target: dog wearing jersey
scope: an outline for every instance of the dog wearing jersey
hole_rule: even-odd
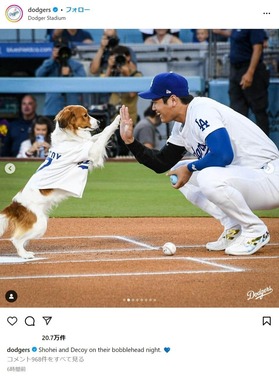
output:
[[[48,215],[51,209],[65,199],[71,196],[81,198],[87,181],[88,172],[94,168],[103,167],[106,157],[106,147],[110,138],[118,127],[121,116],[116,117],[114,121],[101,132],[92,135],[93,131],[97,132],[99,121],[90,116],[85,108],[79,105],[70,105],[62,109],[55,117],[55,128],[51,136],[51,147],[47,157],[22,190],[17,193],[10,204],[0,214],[0,237],[9,227],[13,230],[11,240],[16,249],[19,256],[25,259],[34,258],[34,253],[28,251],[24,248],[30,240],[42,237],[47,229]]]

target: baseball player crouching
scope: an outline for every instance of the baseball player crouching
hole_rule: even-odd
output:
[[[149,149],[133,138],[133,124],[127,107],[123,105],[120,111],[121,118],[120,131],[122,139],[139,162],[158,173],[162,173],[169,170],[168,175],[177,175],[177,183],[173,185],[174,189],[179,189],[186,198],[195,205],[218,220],[224,226],[224,231],[217,241],[206,243],[206,249],[214,251],[224,250],[226,254],[235,255],[252,255],[271,240],[267,227],[261,219],[254,214],[252,210],[271,209],[279,207],[279,151],[271,139],[252,121],[228,107],[207,97],[194,97],[189,94],[188,83],[184,77],[172,72],[156,75],[153,79],[149,90],[138,94],[141,98],[152,100],[154,109],[160,117],[163,123],[174,121],[172,132],[165,145],[160,151]],[[182,159],[186,151],[192,153],[197,159],[190,162]]]

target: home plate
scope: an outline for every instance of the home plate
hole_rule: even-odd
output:
[[[44,258],[40,258],[26,259],[20,257],[14,256],[0,256],[0,264],[3,264],[8,263],[6,264],[13,263],[26,263],[35,261],[44,260]]]

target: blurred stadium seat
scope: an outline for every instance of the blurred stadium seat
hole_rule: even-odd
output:
[[[2,29],[0,33],[0,42],[42,42],[48,40],[47,33],[47,29]],[[117,29],[118,34],[120,39],[120,42],[124,44],[132,44],[143,43],[142,35],[139,29]],[[103,34],[103,29],[84,29],[90,33],[94,40],[94,44],[99,45]],[[192,38],[193,32],[189,29],[181,29],[179,35],[181,40],[185,43],[192,42]]]
[[[117,29],[117,32],[121,43],[129,44],[130,43],[141,43],[143,42],[142,38],[141,33],[138,29]],[[103,34],[104,29],[85,29],[92,35],[95,44],[99,45]]]
[[[19,38],[19,34],[18,30],[14,29],[1,29],[0,34],[0,42],[17,42]]]
[[[181,42],[188,43],[193,41],[193,31],[192,33],[191,29],[181,29],[179,33],[179,38],[183,41]]]

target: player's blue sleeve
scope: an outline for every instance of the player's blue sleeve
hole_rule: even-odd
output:
[[[199,160],[192,162],[187,165],[188,169],[192,172],[197,170],[197,172],[207,167],[217,166],[224,167],[232,162],[234,156],[233,149],[231,143],[230,138],[226,129],[225,128],[221,128],[214,131],[208,135],[205,141],[209,149],[208,153],[204,157]]]

